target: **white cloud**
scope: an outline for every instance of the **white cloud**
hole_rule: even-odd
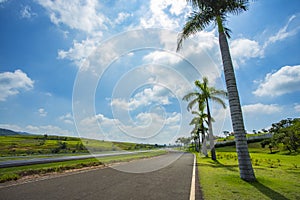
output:
[[[61,129],[60,127],[51,125],[39,126],[29,125],[25,127],[25,131],[31,133],[47,134],[52,135],[58,135],[71,136],[74,134],[68,130]]]
[[[17,125],[13,124],[0,124],[0,127],[4,129],[7,129],[19,132],[23,132],[24,130],[24,129]]]
[[[244,38],[240,38],[232,41],[230,47],[231,45],[231,51],[232,57],[234,61],[235,65],[234,65],[237,69],[239,65],[239,63],[244,64],[246,60],[252,58],[263,57],[264,53],[264,51],[257,41],[252,40]]]
[[[47,115],[47,113],[44,108],[40,108],[39,107],[38,112],[41,117],[46,117]]]
[[[175,29],[180,27],[178,21],[179,17],[178,16],[183,13],[183,10],[187,9],[186,3],[185,1],[177,0],[161,0],[159,1],[155,0],[151,0],[150,3],[150,9],[148,12],[144,13],[144,15],[140,20],[140,26],[144,28],[157,27],[159,27],[171,29]]]
[[[146,88],[142,91],[136,94],[131,98],[128,99],[130,100],[116,98],[112,99],[111,104],[111,105],[120,109],[127,110],[134,110],[140,107],[141,106],[148,106],[156,103],[160,105],[166,105],[170,104],[169,97],[170,95],[167,89],[160,86],[155,85],[151,88]]]
[[[279,41],[281,41],[287,38],[295,35],[298,31],[300,27],[300,26],[297,27],[291,30],[288,30],[289,27],[291,22],[297,17],[296,15],[292,15],[289,19],[286,25],[280,29],[277,33],[269,37],[267,41],[265,42],[264,47],[265,48],[269,45]]]
[[[150,143],[156,142],[161,143],[169,143],[177,134],[180,128],[181,118],[181,114],[175,112],[171,113],[160,114],[155,112],[147,113],[142,112],[142,113],[137,114],[131,123],[123,123],[118,119],[114,119],[107,117],[102,114],[98,114],[94,116],[90,117],[83,118],[78,125],[79,133],[81,137],[88,137],[98,139],[125,141],[137,142]]]
[[[294,109],[297,111],[295,112],[300,112],[300,104],[296,104],[294,107]]]
[[[97,32],[102,29],[106,29],[105,22],[109,21],[105,16],[98,11],[100,6],[98,0],[73,0],[63,1],[41,0],[37,0],[39,4],[45,8],[49,13],[50,19],[54,24],[58,25],[62,23],[70,27],[70,28],[80,30],[91,34]]]
[[[201,31],[191,38],[184,41],[183,47],[177,55],[174,51],[176,48],[177,34],[166,34],[163,32],[159,34],[159,42],[163,45],[163,49],[170,49],[171,51],[154,51],[144,56],[142,61],[146,62],[164,65],[165,67],[158,67],[154,65],[147,66],[145,70],[147,74],[151,74],[155,81],[164,85],[168,85],[168,88],[176,95],[182,97],[186,92],[190,90],[190,86],[193,85],[194,80],[198,79],[205,75],[209,78],[211,84],[215,84],[217,79],[221,77],[221,63],[218,43],[218,39],[215,35],[214,31],[207,32],[205,31]]]
[[[230,45],[231,49],[230,49],[232,56],[234,67],[238,68],[239,66],[244,64],[246,60],[253,58],[263,58],[267,47],[272,44],[282,41],[288,38],[297,34],[300,28],[300,26],[296,24],[296,27],[292,28],[290,27],[292,22],[299,16],[294,15],[289,18],[288,22],[273,35],[267,37],[264,43],[262,44],[261,44],[257,41],[246,38],[240,38],[232,41]],[[272,34],[274,31],[273,29]]]
[[[171,1],[169,1],[170,4],[171,2],[170,13],[177,16],[178,16],[182,14],[187,7],[187,5],[185,1],[177,0],[173,1],[175,0]]]
[[[209,32],[203,31],[199,32],[193,37],[189,40],[184,41],[182,49],[180,51],[185,59],[190,63],[192,63],[202,76],[206,76],[209,80],[212,85],[214,85],[217,79],[221,77],[222,65],[221,57],[219,47],[218,38],[215,34],[215,30]],[[184,74],[185,69],[186,68],[182,67],[180,72]],[[202,77],[197,77],[198,79]],[[193,81],[196,79],[192,80]]]
[[[141,112],[143,113],[139,113],[135,118],[137,121],[136,125],[137,124],[140,126],[145,127],[143,126],[148,126],[152,123],[163,124],[167,126],[170,125],[178,125],[181,119],[181,114],[180,114],[176,112],[170,113],[165,113],[168,115],[166,116],[156,113],[147,113]]]
[[[81,119],[77,125],[77,129],[80,136],[83,137],[99,139],[104,139],[105,138],[105,134],[118,134],[119,130],[116,128],[116,124],[118,124],[118,120],[116,120],[108,118],[101,114],[97,114],[97,115]]]
[[[266,114],[268,115],[278,113],[282,111],[282,108],[279,106],[275,104],[265,105],[267,104],[256,103],[258,104],[254,104],[246,105],[242,106],[242,109],[245,114],[256,114],[254,115],[261,114]]]
[[[153,65],[148,66],[144,68],[144,73],[148,74],[150,76],[149,81],[153,83],[154,84],[159,84],[166,88],[165,89],[170,91],[167,95],[171,95],[171,93],[170,92],[174,95],[169,97],[175,98],[179,98],[181,101],[181,99],[186,93],[186,92],[191,90],[194,79],[192,78],[188,79],[186,74],[184,73],[189,72],[189,67],[186,68],[182,67],[175,68],[170,68]]]
[[[117,25],[120,24],[125,21],[128,17],[132,16],[132,14],[124,12],[120,12],[119,14],[118,12],[118,17],[116,18],[114,22],[116,26]]]
[[[178,125],[182,117],[181,114],[177,113],[178,112],[173,112],[166,120],[166,124],[169,125]]]
[[[99,43],[99,38],[92,38],[94,39],[87,38],[87,39],[80,42],[79,42],[75,40],[73,42],[73,47],[72,47],[68,50],[67,51],[61,50],[58,51],[58,58],[61,59],[68,59],[74,61],[76,65],[80,68],[84,69],[88,67],[83,64],[87,61],[88,56],[90,56],[90,54],[96,50],[97,46]]]
[[[48,92],[44,93],[44,95],[48,97],[52,97],[53,96],[52,93]]]
[[[59,117],[59,120],[67,124],[73,124],[73,117],[71,113],[68,113]]]
[[[169,52],[161,51],[154,51],[143,57],[143,60],[147,62],[163,64],[171,65],[179,63],[182,59],[177,55],[173,54]]]
[[[132,137],[137,138],[151,138],[163,133],[165,134],[167,140],[169,136],[169,135],[176,134],[176,130],[175,133],[169,132],[180,128],[181,116],[180,114],[175,112],[173,113],[159,113],[156,111],[153,112],[149,113],[139,113],[136,117],[133,123],[120,123],[118,126],[122,131],[123,132]]]
[[[300,91],[300,65],[295,65],[297,66],[285,66],[280,69],[276,72],[272,73],[268,73],[265,78],[260,84],[257,89],[252,93],[256,95],[257,96],[272,96],[270,97],[278,96],[289,93]]]
[[[27,6],[24,6],[20,12],[21,18],[25,18],[29,19],[35,16],[37,16],[37,14],[32,11],[30,6],[26,5]]]
[[[34,86],[34,81],[29,78],[26,73],[25,73],[20,70],[16,70],[13,72],[6,72],[0,73],[0,101],[4,101],[10,96],[16,95],[23,91],[31,90]]]
[[[4,3],[8,1],[9,0],[0,0],[0,3]]]

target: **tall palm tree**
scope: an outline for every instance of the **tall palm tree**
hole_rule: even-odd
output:
[[[183,40],[196,33],[203,30],[213,22],[218,28],[219,38],[219,42],[223,64],[225,78],[229,101],[233,130],[235,135],[236,149],[238,156],[240,175],[241,178],[247,181],[254,181],[256,180],[251,161],[248,149],[246,137],[246,130],[245,132],[243,117],[238,92],[236,84],[236,80],[231,57],[227,39],[229,37],[229,29],[223,26],[226,20],[227,14],[233,14],[237,15],[248,9],[249,0],[187,0],[188,3],[191,3],[195,11],[193,12],[184,26],[182,31],[178,38],[177,49],[178,51],[182,46]]]
[[[203,107],[202,105],[203,109],[198,112],[199,111],[192,111],[192,114],[196,115],[192,120],[190,123],[190,125],[195,125],[193,132],[195,132],[197,135],[199,144],[198,142],[198,145],[199,147],[202,146],[202,152],[205,156],[209,156],[207,155],[206,140],[205,133],[207,129],[204,124],[208,124],[208,121],[206,120],[208,117],[206,113],[204,113],[204,105]],[[202,145],[200,145],[200,131],[201,133],[201,139]]]
[[[199,91],[193,92],[192,92],[184,96],[183,99],[188,101],[192,98],[194,97],[194,99],[192,99],[188,105],[188,109],[190,109],[196,104],[194,103],[198,103],[198,108],[200,112],[203,108],[200,107],[204,106],[206,107],[208,122],[208,131],[209,135],[210,147],[212,158],[212,160],[216,160],[216,156],[214,144],[214,139],[212,125],[212,120],[209,103],[209,99],[221,105],[225,108],[226,108],[224,101],[219,97],[226,97],[227,95],[226,91],[221,90],[217,90],[216,88],[208,86],[208,80],[205,76],[202,83],[198,80],[195,81],[195,85],[198,90]]]

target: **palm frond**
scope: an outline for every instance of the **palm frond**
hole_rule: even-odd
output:
[[[196,115],[200,116],[200,112],[196,111],[192,111],[191,113],[195,115]]]
[[[226,108],[226,104],[225,103],[221,98],[214,96],[213,95],[210,99],[215,102],[219,104],[225,109]]]
[[[231,35],[231,30],[229,28],[225,27],[224,26],[224,31],[228,39],[229,38],[230,40],[231,36],[230,33]]]
[[[188,111],[192,110],[193,107],[198,103],[198,99],[196,98],[194,99],[188,103],[187,108]]]
[[[183,100],[188,101],[193,97],[197,98],[196,97],[198,96],[198,92],[191,92],[187,94],[183,97]]]
[[[231,14],[237,15],[244,11],[247,11],[249,6],[249,0],[230,0],[226,2],[226,12],[230,13]]]
[[[210,91],[213,96],[219,96],[223,98],[227,98],[228,97],[228,93],[227,92],[223,90],[219,90],[213,87],[212,88],[211,86]]]
[[[203,11],[201,12],[193,11],[195,12],[192,12],[190,17],[188,17],[188,20],[184,26],[182,32],[178,35],[177,44],[177,50],[175,51],[179,51],[182,47],[183,43],[183,41],[192,35],[196,34],[199,31],[203,30],[212,22],[214,17],[211,13]]]
[[[200,122],[199,119],[195,118],[193,118],[191,122],[190,121],[189,125],[193,125],[198,126]]]
[[[197,0],[186,0],[188,4],[190,3],[191,4],[193,8],[198,8],[199,7],[198,4],[199,6],[199,1]]]

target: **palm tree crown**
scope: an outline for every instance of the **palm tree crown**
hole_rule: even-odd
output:
[[[198,32],[203,30],[207,27],[213,22],[218,28],[219,32],[224,32],[230,39],[229,29],[223,25],[226,20],[227,14],[232,14],[237,15],[244,11],[248,10],[248,0],[187,0],[187,2],[192,4],[192,5],[196,10],[192,12],[182,31],[179,35],[177,49],[177,51],[181,49],[183,41],[192,35],[196,34]]]

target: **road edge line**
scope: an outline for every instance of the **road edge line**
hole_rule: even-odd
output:
[[[196,167],[196,158],[195,154],[193,154],[194,156],[193,170],[192,175],[191,187],[190,194],[190,198],[188,199],[192,200],[195,200],[195,179],[196,173],[195,175]]]

